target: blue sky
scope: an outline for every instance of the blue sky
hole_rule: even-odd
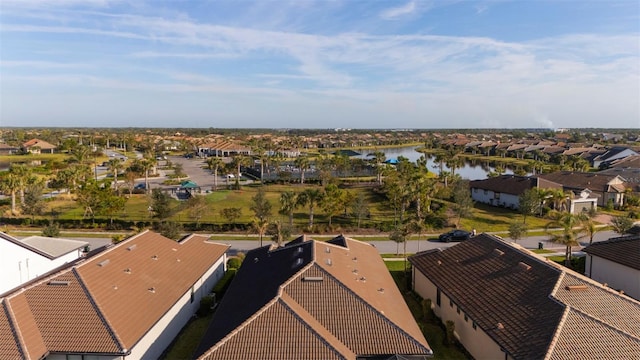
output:
[[[640,2],[636,0],[504,1],[260,0],[213,1],[179,0],[2,0],[0,4],[0,126],[221,127],[301,128],[465,128],[640,127]]]

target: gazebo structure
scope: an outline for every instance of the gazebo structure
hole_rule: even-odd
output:
[[[177,189],[176,196],[177,194],[178,199],[187,199],[194,195],[194,192],[200,193],[201,191],[201,187],[191,180],[186,180],[182,182],[181,183],[180,185]]]

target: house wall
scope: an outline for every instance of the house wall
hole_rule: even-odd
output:
[[[610,288],[618,290],[623,290],[625,294],[640,301],[640,271],[603,258],[586,254],[585,274],[596,281],[607,284]]]
[[[491,338],[478,326],[476,325],[474,330],[474,322],[472,318],[467,315],[465,321],[465,314],[464,310],[450,300],[441,288],[440,295],[440,305],[437,303],[438,291],[437,287],[424,275],[413,267],[413,288],[420,296],[426,299],[431,299],[433,311],[444,323],[449,320],[453,321],[455,325],[455,334],[459,341],[472,356],[477,359],[506,359],[510,358],[502,351],[500,346]]]
[[[588,212],[592,209],[597,209],[597,198],[589,198],[587,199],[575,199],[570,201],[570,212],[574,214],[579,214],[584,212]]]
[[[55,259],[50,259],[37,253],[8,241],[0,238],[0,275],[0,293],[4,293],[57,267],[69,262],[76,260],[79,256],[79,251],[73,251]]]
[[[500,193],[496,193],[491,190],[487,190],[476,188],[471,188],[471,195],[473,200],[479,202],[495,206],[500,206],[515,209],[519,208],[519,196],[511,194]]]
[[[226,269],[226,253],[194,284],[193,288],[189,289],[160,320],[155,324],[131,350],[131,352],[126,359],[158,359],[161,355],[191,318],[198,309],[200,305],[201,298],[210,293],[215,285],[223,276]],[[192,298],[192,290],[193,289],[193,301]]]

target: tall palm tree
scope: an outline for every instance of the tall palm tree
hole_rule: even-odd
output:
[[[279,213],[283,215],[287,215],[289,219],[289,226],[293,226],[293,214],[298,205],[297,196],[295,192],[291,190],[281,193],[280,198],[280,208]]]
[[[243,155],[239,154],[235,156],[234,157],[232,162],[236,170],[235,185],[237,190],[239,190],[240,186],[239,182],[241,174],[241,167],[247,165],[249,162],[249,158]]]
[[[373,154],[376,168],[377,182],[382,185],[382,175],[383,165],[386,160],[386,156],[385,155],[382,151],[376,150]]]
[[[572,246],[578,246],[579,244],[578,239],[580,238],[580,234],[584,229],[582,221],[580,216],[566,212],[554,212],[551,216],[552,221],[548,223],[545,229],[549,233],[551,241],[565,246],[565,266],[570,267],[571,261],[571,252]],[[560,233],[551,233],[549,229],[560,228]]]
[[[118,178],[118,174],[124,167],[124,166],[120,160],[116,158],[111,158],[108,162],[107,166],[108,166],[109,171],[113,171],[114,181],[114,190],[117,189]]]
[[[209,170],[213,171],[214,177],[214,190],[217,190],[218,173],[219,169],[223,167],[225,165],[224,164],[221,158],[217,157],[208,157],[206,161]]]
[[[299,168],[301,175],[301,184],[304,184],[305,176],[305,172],[310,166],[310,162],[308,157],[304,156],[299,156],[294,162],[295,166]]]
[[[589,245],[593,244],[593,240],[595,235],[599,230],[598,226],[596,224],[591,217],[586,217],[583,221],[583,227],[586,234],[584,237],[588,236],[589,238]]]
[[[21,204],[24,203],[25,191],[28,182],[31,176],[32,176],[31,169],[24,165],[11,165],[9,172],[13,173],[17,178],[19,183],[19,187],[20,199]]]
[[[252,226],[255,231],[259,234],[260,242],[260,246],[263,246],[263,237],[268,228],[269,224],[269,222],[265,219],[257,219],[257,218],[252,222]]]
[[[312,228],[313,224],[314,216],[314,210],[315,206],[319,204],[322,200],[323,194],[321,190],[317,189],[306,189],[297,196],[297,203],[301,206],[308,206],[309,212],[309,228]]]

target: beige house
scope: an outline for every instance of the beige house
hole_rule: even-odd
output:
[[[24,152],[35,154],[46,153],[53,153],[57,148],[56,146],[49,143],[40,139],[34,138],[22,144],[22,148]]]
[[[640,353],[640,302],[579,274],[492,235],[482,234],[473,239],[443,250],[438,249],[417,254],[409,258],[413,266],[413,288],[421,297],[432,300],[432,310],[444,321],[452,321],[455,325],[454,335],[475,359],[639,359]]]
[[[15,290],[0,296],[0,359],[40,359],[61,360],[92,359],[96,360],[131,359],[157,359],[198,309],[201,298],[209,293],[224,273],[228,246],[209,242],[206,236],[193,235],[177,242],[147,230],[97,254],[56,269]]]
[[[262,247],[248,252],[242,266],[217,309],[213,319],[196,353],[198,359],[408,359],[417,360],[431,357],[432,352],[389,272],[375,248],[368,244],[340,236],[325,242],[307,240],[302,237],[279,248]]]
[[[586,258],[585,275],[599,282],[608,284],[609,287],[622,291],[627,295],[640,301],[640,235],[633,235],[614,238],[600,242],[595,242],[582,250],[587,254]]]

